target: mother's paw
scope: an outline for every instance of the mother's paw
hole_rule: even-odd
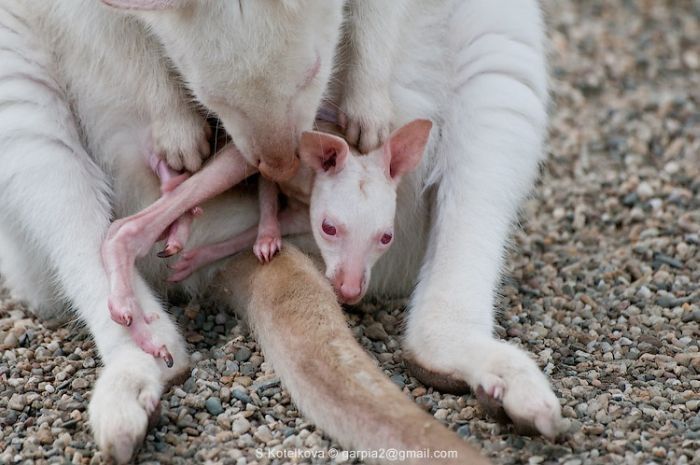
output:
[[[151,420],[159,414],[160,398],[164,388],[160,380],[160,371],[154,359],[147,354],[131,351],[131,356],[112,361],[101,373],[95,386],[89,408],[90,423],[96,442],[102,451],[120,464],[128,462],[142,443]]]
[[[445,392],[462,393],[468,385],[476,395],[477,399],[489,415],[500,421],[511,420],[520,432],[527,433],[537,432],[551,439],[566,431],[568,424],[561,418],[561,407],[546,378],[527,353],[512,345],[483,336],[470,337],[465,335],[457,346],[456,341],[443,341],[445,345],[441,350],[431,351],[423,347],[418,351],[409,349],[408,354],[422,354],[418,357],[410,355],[406,362],[412,374],[422,382]]]
[[[528,434],[537,432],[551,439],[555,438],[566,430],[566,423],[561,416],[561,407],[545,376],[526,353],[514,346],[502,342],[494,341],[497,345],[480,370],[474,373],[474,384],[477,400],[494,414],[503,410],[520,432]]]

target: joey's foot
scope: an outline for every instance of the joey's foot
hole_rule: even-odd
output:
[[[253,247],[253,252],[261,263],[269,263],[282,248],[282,241],[279,232],[277,233],[269,233],[259,234]]]
[[[141,315],[142,311],[134,295],[121,296],[113,295],[108,298],[108,307],[112,321],[124,326],[130,327],[133,322],[136,314],[137,317]]]
[[[130,334],[136,345],[146,353],[151,355],[156,358],[162,359],[166,366],[170,368],[174,366],[174,359],[165,342],[159,337],[151,324],[159,318],[159,314],[145,315],[135,318],[132,323],[128,328]]]
[[[211,263],[211,261],[205,253],[199,249],[186,250],[181,254],[177,262],[169,265],[169,269],[173,272],[166,281],[176,283],[183,281],[196,271],[207,264]]]
[[[191,218],[191,214],[185,214],[169,227],[168,231],[165,235],[165,247],[156,255],[160,258],[169,258],[178,254],[184,249],[184,245],[189,237]]]
[[[183,245],[178,241],[168,241],[165,246],[164,249],[157,253],[158,258],[169,258],[178,254],[183,250]]]
[[[101,254],[104,268],[108,276],[110,285],[110,293],[107,303],[112,320],[119,324],[130,327],[135,319],[142,318],[143,312],[135,295],[132,287],[133,265],[135,259],[138,240],[140,229],[135,225],[123,220],[118,220],[112,224],[104,241],[101,248]]]
[[[432,351],[423,346],[420,351],[411,348],[422,346],[409,343],[407,364],[414,376],[426,384],[438,388],[446,388],[445,392],[459,393],[469,386],[486,412],[499,421],[511,420],[519,432],[527,434],[539,433],[553,440],[568,429],[568,423],[562,419],[560,405],[546,378],[526,352],[512,345],[481,335],[470,336],[466,334],[458,341],[443,341],[447,347]]]
[[[340,104],[339,123],[344,129],[346,139],[350,145],[357,147],[361,152],[366,154],[379,147],[388,140],[390,132],[390,123],[392,119],[392,103],[387,92],[377,91],[362,93],[349,91]]]
[[[164,249],[156,255],[161,258],[167,258],[176,255],[182,251],[189,238],[192,224],[196,209],[199,213],[199,207],[198,207],[183,215],[170,226],[166,235],[166,243]]]
[[[150,324],[159,318],[159,315],[155,313],[150,315],[145,314],[138,301],[137,297],[133,295],[121,296],[113,295],[108,298],[108,306],[112,320],[126,327],[135,343],[145,352],[155,357],[163,360],[168,367],[172,367],[174,362],[172,356],[164,342],[154,334]]]
[[[178,171],[185,170],[192,172],[198,171],[203,162],[210,154],[210,147],[209,140],[212,134],[210,126],[201,116],[194,112],[187,111],[180,113],[176,112],[167,117],[154,122],[152,133],[154,150],[163,157],[171,168]]]

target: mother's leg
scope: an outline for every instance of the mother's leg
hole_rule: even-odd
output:
[[[149,416],[153,414],[166,383],[187,369],[188,360],[184,344],[174,324],[140,278],[135,282],[142,306],[161,317],[154,324],[159,335],[174,351],[176,366],[170,369],[137,347],[125,329],[112,321],[107,310],[108,282],[99,256],[99,247],[109,222],[109,210],[104,199],[103,181],[98,169],[86,169],[87,154],[56,144],[41,142],[43,135],[33,134],[40,142],[6,144],[2,157],[21,156],[24,164],[31,160],[31,169],[23,169],[15,164],[0,177],[0,184],[3,188],[3,200],[0,212],[3,223],[12,225],[13,234],[4,233],[0,261],[1,270],[13,288],[27,290],[36,285],[37,274],[15,273],[19,268],[10,265],[22,260],[21,251],[33,251],[23,257],[27,261],[40,260],[45,268],[42,278],[45,282],[54,282],[60,293],[70,304],[93,337],[104,365],[92,395],[90,407],[90,421],[98,445],[121,463],[128,460],[145,435]],[[33,299],[29,302],[46,306],[46,302]],[[46,289],[45,296],[53,296]]]
[[[345,446],[363,450],[395,449],[404,450],[432,449],[457,451],[459,456],[450,460],[408,459],[405,463],[466,463],[477,465],[489,463],[456,435],[449,431],[411,401],[383,374],[355,340],[330,285],[309,258],[289,244],[270,264],[260,265],[252,253],[245,253],[231,260],[218,274],[215,288],[219,296],[233,306],[244,310],[266,357],[272,364],[300,410],[310,419]]]
[[[98,380],[90,405],[90,419],[98,445],[121,462],[127,461],[145,434],[148,416],[153,413],[165,383],[188,367],[184,344],[174,325],[139,278],[137,287],[145,305],[162,315],[157,324],[163,338],[177,349],[175,368],[169,369],[136,347],[124,329],[111,321],[107,309],[108,283],[100,257],[100,245],[109,225],[110,208],[106,176],[92,161],[81,145],[74,118],[57,85],[48,72],[51,61],[37,52],[40,48],[30,42],[33,33],[19,22],[9,29],[0,28],[0,43],[11,46],[0,48],[0,157],[0,221],[5,229],[0,256],[6,256],[5,263],[21,261],[21,251],[32,250],[24,256],[27,261],[41,260],[45,279],[51,278],[62,297],[68,300],[93,336],[105,366]],[[9,283],[19,289],[29,287],[33,274],[11,273],[17,266],[8,266]],[[31,56],[22,56],[29,49]]]
[[[466,381],[482,400],[502,405],[511,419],[523,426],[534,427],[547,436],[556,436],[560,427],[560,406],[546,379],[531,358],[518,347],[493,339],[494,300],[508,234],[520,203],[532,186],[543,151],[542,143],[547,123],[547,79],[543,48],[542,18],[535,0],[474,0],[467,2],[455,2],[457,9],[451,17],[449,36],[455,63],[453,95],[447,112],[438,154],[440,170],[429,249],[410,307],[405,345],[412,356],[414,373],[428,383],[447,389],[455,389]]]

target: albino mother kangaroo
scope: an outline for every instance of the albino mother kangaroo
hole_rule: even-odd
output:
[[[187,105],[175,122],[158,121],[179,113],[168,109],[187,101],[161,56],[164,52],[196,99],[220,117],[247,161],[272,178],[287,179],[296,169],[296,138],[311,122],[328,74],[342,5],[328,0],[195,1],[109,1],[119,7],[161,9],[127,14],[105,10],[95,1],[56,2],[0,0],[0,134],[3,169],[0,173],[0,269],[14,295],[25,298],[38,313],[56,312],[58,301],[68,300],[91,331],[105,366],[91,397],[90,422],[99,446],[119,462],[127,462],[140,443],[165,386],[188,370],[184,341],[140,274],[134,274],[134,286],[143,308],[159,317],[152,323],[174,353],[175,364],[172,368],[144,353],[106,311],[109,286],[100,258],[100,246],[112,214],[127,216],[154,202],[160,195],[158,181],[143,160],[143,148],[153,143],[173,165],[197,166],[207,151],[189,157],[203,135],[196,115]],[[340,69],[337,99],[358,142],[369,147],[409,120],[425,116],[436,123],[423,164],[400,185],[393,248],[377,263],[368,292],[372,295],[411,295],[405,344],[416,376],[443,389],[472,388],[488,402],[501,404],[513,421],[553,437],[559,429],[560,407],[545,377],[524,351],[493,338],[494,297],[509,228],[537,173],[547,121],[547,88],[541,14],[535,0],[404,0],[393,2],[350,2],[341,59],[367,67]],[[377,368],[352,337],[330,285],[312,263],[291,245],[269,264],[261,266],[252,254],[243,254],[193,276],[184,284],[187,291],[207,293],[245,313],[263,349],[303,413],[346,446],[359,448],[454,449],[461,453],[457,463],[487,463],[464,443],[404,397]],[[234,190],[202,206],[205,212],[192,226],[192,247],[220,241],[257,223],[256,199]],[[168,272],[161,259],[146,257],[140,269],[154,283],[163,282]],[[156,75],[144,74],[131,52],[148,50],[148,70],[161,69]],[[169,104],[152,108],[140,104],[165,88]],[[191,136],[179,141],[168,128],[189,125]],[[121,40],[105,48],[98,31]],[[369,76],[384,76],[365,92],[361,91]],[[154,78],[164,86],[143,86]],[[378,47],[389,37],[390,47]]]

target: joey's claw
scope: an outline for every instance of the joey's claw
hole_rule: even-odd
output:
[[[277,237],[277,234],[272,236],[266,236],[258,238],[253,248],[253,251],[255,255],[262,264],[269,263],[280,250],[281,248],[281,238]]]
[[[259,262],[264,263],[264,256],[263,256],[261,251],[260,248],[256,247],[255,246],[253,251],[254,253]]]
[[[109,310],[111,319],[118,324],[128,327],[131,326],[133,320],[131,311],[123,309],[125,306],[122,301],[121,303],[116,303],[111,297],[108,301],[108,310]]]
[[[160,258],[168,258],[178,254],[182,249],[182,246],[178,244],[167,244],[165,248],[161,251],[156,254]]]

